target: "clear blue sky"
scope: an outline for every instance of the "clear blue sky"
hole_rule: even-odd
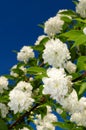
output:
[[[5,73],[9,73],[9,69],[15,64],[17,63],[16,56],[16,54],[11,51],[14,50],[18,50],[24,45],[29,45],[34,44],[38,36],[43,34],[43,30],[37,26],[38,24],[43,22],[47,20],[49,18],[55,15],[59,9],[73,9],[75,8],[73,2],[72,4],[72,0],[0,0],[0,75],[4,74]]]
[[[14,50],[20,50],[21,47],[25,45],[33,45],[36,40],[38,36],[43,34],[43,30],[37,26],[39,24],[45,21],[49,18],[55,16],[58,10],[61,9],[74,9],[75,7],[71,0],[0,0],[0,75],[9,73],[9,70],[13,65],[17,63],[16,56],[16,54],[11,51]],[[58,130],[60,130],[59,128]]]

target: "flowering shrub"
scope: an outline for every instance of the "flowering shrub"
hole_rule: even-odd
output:
[[[10,74],[6,75],[0,76],[0,130],[31,130],[35,129],[33,126],[34,124],[37,130],[55,130],[56,125],[57,126],[67,130],[85,130],[86,128],[86,88],[86,0],[79,0],[74,2],[76,7],[75,6],[75,11],[71,10],[63,9],[57,12],[56,16],[49,18],[43,25],[39,25],[44,29],[44,34],[38,37],[36,41],[33,46],[25,46],[20,49],[20,52],[17,52],[17,57],[18,63],[10,69]],[[61,116],[61,121],[59,117],[58,119],[58,114],[60,118]]]

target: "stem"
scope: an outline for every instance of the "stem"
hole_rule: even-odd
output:
[[[14,123],[9,126],[9,130],[13,130],[11,129],[18,124],[18,123],[23,121],[24,117],[29,116],[31,112],[37,108],[40,104],[39,103],[37,104],[30,109],[29,112],[24,113],[24,114],[17,119]]]
[[[72,80],[72,82],[75,82],[82,79],[82,78],[86,77],[86,70],[83,74],[75,79]]]
[[[24,117],[25,117],[29,116],[32,111],[33,111],[39,106],[45,102],[46,102],[46,98],[44,96],[41,98],[39,103],[35,103],[37,104],[33,106],[29,111],[30,112],[26,112],[21,116],[12,124],[9,126],[9,130],[13,130],[11,129],[19,123],[19,122],[23,122]]]

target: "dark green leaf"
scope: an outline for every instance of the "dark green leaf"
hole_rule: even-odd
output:
[[[0,120],[0,130],[8,130],[6,123],[1,119]]]

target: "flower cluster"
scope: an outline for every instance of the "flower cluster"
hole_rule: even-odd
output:
[[[67,61],[68,60],[71,58],[70,55],[69,51],[66,44],[62,43],[59,39],[54,39],[56,40],[52,39],[48,41],[45,45],[45,49],[43,51],[43,55],[44,63],[49,63],[49,65],[52,65],[54,67],[63,67],[64,65]]]
[[[24,81],[20,81],[14,89],[10,91],[9,95],[10,103],[9,101],[8,106],[11,107],[9,108],[15,112],[13,113],[22,112],[23,112],[23,110],[29,111],[28,110],[31,106],[33,104],[34,100],[31,96],[32,92],[32,88],[31,84]]]
[[[2,76],[0,76],[0,93],[3,93],[5,91],[3,90],[8,90],[8,79],[6,77]]]
[[[8,108],[5,104],[1,103],[0,104],[0,114],[2,118],[5,118],[8,113]]]
[[[32,48],[28,46],[24,46],[20,51],[19,53],[18,51],[17,59],[20,61],[25,61],[23,62],[27,63],[29,59],[34,57],[34,53]]]
[[[86,0],[80,0],[76,7],[76,11],[79,15],[80,13],[80,15],[82,18],[86,18]]]
[[[1,121],[0,128],[4,126],[9,129],[29,130],[33,129],[30,123],[34,123],[36,126],[36,130],[55,130],[56,125],[61,127],[65,129],[69,129],[72,125],[74,130],[81,130],[86,129],[86,98],[85,94],[86,88],[86,50],[85,52],[86,46],[86,19],[85,21],[86,15],[86,0],[79,0],[76,4],[76,11],[68,10],[59,10],[56,16],[50,18],[46,21],[42,27],[44,27],[44,33],[47,35],[40,35],[37,39],[33,46],[23,46],[17,54],[18,64],[14,65],[10,70],[10,75],[0,76],[0,121]],[[59,122],[58,114],[64,118],[64,122]],[[54,110],[57,114],[58,115],[54,115]],[[9,122],[12,122],[11,126]],[[2,120],[1,118],[6,118]]]
[[[52,122],[56,122],[57,120],[56,116],[52,113],[51,114],[52,111],[50,107],[48,105],[47,108],[47,112],[46,116],[44,116],[43,120],[41,116],[42,115],[36,115],[36,118],[34,122],[35,122],[37,129],[38,130],[55,130],[55,128],[52,123]]]
[[[69,79],[69,76],[66,76],[65,71],[64,73],[64,69],[60,68],[60,69],[53,68],[49,68],[47,71],[47,73],[48,77],[44,77],[42,80],[44,84],[43,87],[44,87],[43,92],[43,94],[50,94],[50,95],[52,98],[57,100],[57,102],[61,103],[61,102],[68,93],[69,91],[67,90],[71,89],[72,85],[72,83]]]

